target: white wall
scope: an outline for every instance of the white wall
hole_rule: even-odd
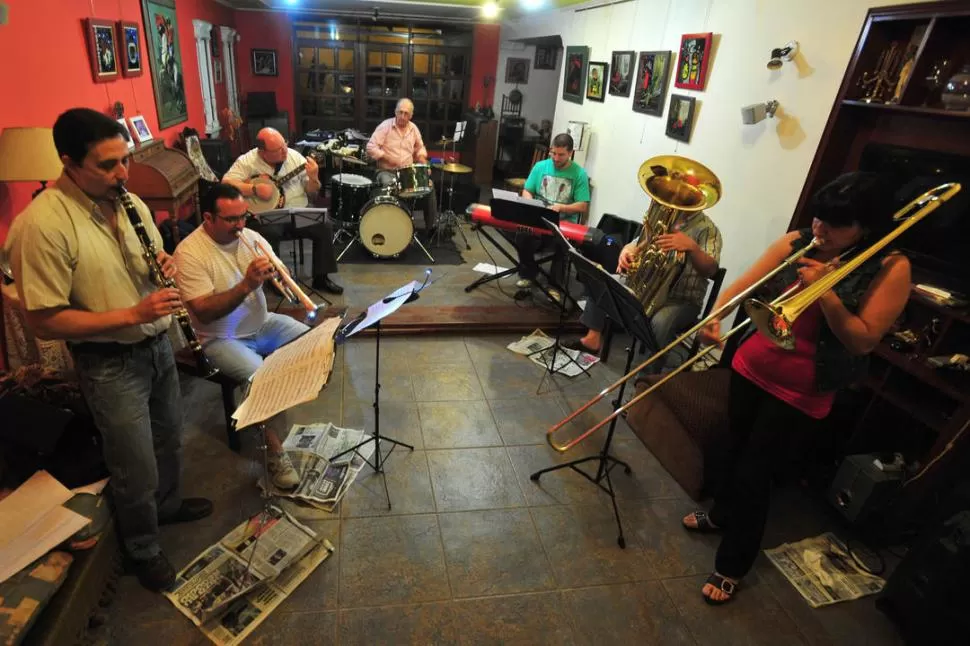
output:
[[[682,33],[709,32],[716,34],[705,92],[676,89],[671,78],[664,115],[658,118],[632,112],[632,98],[607,96],[605,103],[585,102],[581,105],[560,100],[561,79],[557,78],[556,107],[553,133],[563,132],[569,120],[589,121],[594,134],[585,166],[595,185],[591,210],[593,224],[605,211],[633,220],[641,219],[650,201],[635,180],[641,162],[657,154],[680,154],[705,164],[719,176],[723,186],[723,199],[708,212],[723,233],[724,245],[721,260],[730,280],[750,264],[767,245],[786,230],[869,6],[899,4],[907,0],[815,0],[808,2],[765,0],[639,0],[585,11],[561,10],[503,24],[503,39],[562,34],[564,46],[589,46],[591,60],[609,61],[613,50],[672,50],[675,60]],[[671,92],[697,97],[694,130],[689,145],[664,136],[665,118]],[[771,99],[781,102],[778,118],[750,126],[741,125],[740,107]],[[778,71],[766,70],[770,50],[794,39],[800,41],[801,55]]]
[[[498,116],[501,110],[502,96],[507,94],[517,86],[505,82],[506,63],[508,58],[524,58],[530,60],[528,83],[518,85],[518,89],[523,93],[522,116],[526,121],[526,135],[535,135],[535,131],[529,129],[529,124],[534,123],[538,126],[543,119],[553,120],[559,94],[560,68],[563,54],[561,50],[557,55],[555,70],[538,70],[534,69],[535,46],[503,40],[500,44],[494,104],[493,108]]]

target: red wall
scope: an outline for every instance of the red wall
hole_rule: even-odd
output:
[[[0,70],[0,87],[4,88],[4,100],[0,102],[0,130],[13,126],[51,126],[60,113],[71,107],[88,107],[109,113],[115,100],[124,103],[126,117],[142,113],[156,138],[162,137],[170,144],[186,125],[204,132],[204,117],[192,19],[202,19],[217,25],[233,25],[234,12],[212,0],[178,0],[176,6],[189,120],[159,132],[151,78],[147,70],[141,77],[96,83],[92,79],[82,19],[92,17],[115,21],[122,19],[143,24],[140,0],[87,1],[43,0],[19,0],[9,4],[8,24],[0,27],[0,61],[5,61]],[[4,239],[12,218],[28,204],[36,184],[0,184],[0,243]],[[219,106],[225,105],[225,83],[216,85]]]
[[[500,38],[500,24],[476,24],[474,28],[473,55],[471,78],[471,86],[469,94],[469,107],[475,108],[476,103],[480,103],[482,107],[493,105],[496,80],[495,76],[498,65]]]
[[[244,111],[247,92],[275,91],[278,110],[288,112],[291,131],[295,126],[296,114],[294,108],[294,79],[292,25],[290,17],[285,13],[254,11],[237,11],[235,17],[235,26],[241,38],[237,43],[238,68],[237,72],[238,86],[241,106]],[[252,75],[251,52],[254,49],[276,49],[279,77],[257,76]]]

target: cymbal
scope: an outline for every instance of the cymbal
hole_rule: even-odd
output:
[[[454,139],[450,138],[443,137],[436,142],[435,141],[436,145],[444,145],[454,143]]]
[[[342,162],[347,163],[353,165],[368,166],[367,162],[361,160],[355,157],[336,154],[331,155]]]
[[[434,164],[433,168],[442,170],[444,172],[458,174],[465,174],[473,172],[474,168],[458,163],[447,163],[443,164]]]

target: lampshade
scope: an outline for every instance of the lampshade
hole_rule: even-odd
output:
[[[42,182],[55,180],[60,176],[63,167],[55,147],[51,128],[39,127],[11,127],[4,129],[0,135],[0,181],[14,182],[19,181],[38,181]]]

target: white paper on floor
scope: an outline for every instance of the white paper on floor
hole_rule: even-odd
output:
[[[506,271],[509,269],[488,263],[480,262],[473,268],[473,271],[486,274],[493,275]]]

